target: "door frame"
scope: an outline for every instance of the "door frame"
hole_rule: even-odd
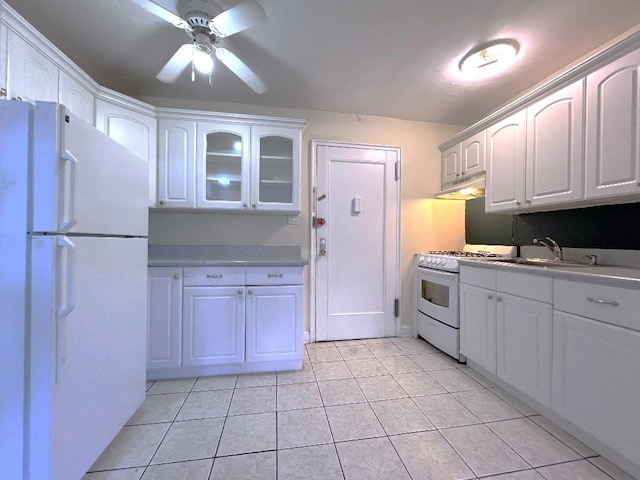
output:
[[[401,147],[375,144],[333,141],[311,140],[311,167],[310,175],[311,179],[309,201],[310,254],[309,265],[310,276],[309,287],[309,343],[314,343],[316,339],[316,269],[317,247],[317,231],[314,227],[312,219],[316,214],[317,190],[317,148],[323,146],[331,147],[376,149],[396,152],[397,160],[397,177],[395,193],[396,199],[396,226],[395,230],[397,250],[395,254],[396,258],[396,266],[393,279],[395,286],[395,298],[400,300],[401,279],[400,275],[401,245],[401,208],[402,152]],[[400,316],[395,318],[395,336],[400,332]]]

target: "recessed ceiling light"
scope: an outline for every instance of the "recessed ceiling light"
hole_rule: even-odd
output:
[[[479,45],[475,47],[466,54],[459,63],[459,68],[465,75],[482,76],[492,74],[504,69],[513,62],[519,51],[519,43],[511,39],[501,39]]]

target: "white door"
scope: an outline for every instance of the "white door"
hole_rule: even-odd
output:
[[[492,373],[496,373],[496,304],[494,291],[466,284],[460,284],[459,288],[460,300],[460,353]]]
[[[147,369],[162,368],[177,368],[181,366],[182,315],[182,294],[183,286],[182,267],[150,267],[148,271],[147,304],[148,324],[147,339]]]
[[[392,336],[396,334],[394,309],[398,279],[398,198],[399,186],[396,177],[396,164],[399,160],[399,149],[368,146],[318,143],[314,146],[316,175],[315,204],[316,216],[325,220],[325,225],[317,225],[313,232],[315,259],[315,340],[330,340]]]

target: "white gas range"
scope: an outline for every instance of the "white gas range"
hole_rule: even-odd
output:
[[[465,245],[462,251],[435,251],[417,254],[417,329],[418,335],[444,352],[461,362],[466,360],[459,352],[459,331],[460,325],[458,304],[459,258],[472,258],[476,260],[516,257],[516,246],[488,245]]]

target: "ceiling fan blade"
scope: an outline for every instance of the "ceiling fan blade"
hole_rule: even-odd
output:
[[[216,50],[216,57],[255,92],[262,95],[267,89],[267,87],[263,80],[258,77],[256,73],[252,70],[237,56],[226,48],[222,47],[218,47]]]
[[[183,44],[176,52],[160,71],[156,76],[157,79],[165,83],[174,83],[177,79],[192,61],[193,45],[191,44]]]
[[[253,0],[249,0],[219,14],[209,22],[209,27],[214,34],[219,38],[223,38],[234,34],[244,30],[266,20],[266,15],[263,8]]]
[[[181,28],[189,28],[188,24],[180,17],[174,13],[164,8],[150,0],[131,0],[136,4],[137,4],[150,13],[175,26]]]

